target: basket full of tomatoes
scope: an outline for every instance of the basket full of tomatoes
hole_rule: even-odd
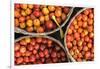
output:
[[[65,6],[61,6],[47,5],[30,4],[17,4],[17,3],[13,6],[15,6],[14,9],[14,17],[15,31],[19,33],[30,35],[47,35],[55,32],[59,30],[59,28],[52,18],[52,16],[56,16],[55,17],[59,25],[62,27],[66,24],[73,10],[73,8]]]
[[[76,62],[85,61],[93,61],[94,59],[94,9],[92,8],[85,8],[83,9],[76,14],[71,20],[72,21],[70,21],[65,34],[65,40],[64,38],[65,45],[67,52],[67,53],[71,59],[71,61],[78,61]]]

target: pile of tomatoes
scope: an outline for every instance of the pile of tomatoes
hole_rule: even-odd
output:
[[[68,48],[69,52],[73,58],[77,61],[93,61],[94,59],[94,10],[91,8],[87,9],[85,9],[85,10],[75,17],[75,18],[71,23],[69,26],[69,27],[67,31],[66,40],[66,47]]]
[[[52,40],[48,38],[38,37],[25,37],[25,38],[18,40],[20,41],[15,42],[14,50],[15,56],[14,55],[15,61],[15,65],[19,65],[34,64],[41,64],[52,63],[56,63],[67,62],[68,61],[67,58],[66,54],[64,50],[59,44]]]
[[[58,21],[59,25],[62,25],[63,23],[67,18],[67,16],[70,10],[70,8],[65,6],[66,7],[59,6],[47,5],[43,5],[29,4],[15,4],[14,11],[14,19],[15,27],[17,27],[31,33],[35,32],[33,33],[40,33],[49,32],[55,30],[57,28],[58,28],[56,24],[53,20],[52,18],[53,14],[55,16],[57,21]]]

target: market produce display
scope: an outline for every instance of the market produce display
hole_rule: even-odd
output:
[[[72,60],[77,61],[93,61],[94,59],[94,9],[92,8],[87,8],[89,9],[85,9],[78,13],[78,15],[76,15],[72,20],[70,24],[69,22],[69,27],[68,25],[66,33],[65,38],[66,36],[65,41],[65,45],[67,46],[65,46],[67,50],[68,52],[69,50],[70,58],[71,56]]]
[[[61,6],[51,5],[43,5],[31,4],[27,4],[15,3],[14,8],[14,21],[15,33],[14,52],[14,63],[16,66],[25,65],[43,64],[58,63],[79,62],[90,61],[94,61],[94,8],[76,7]]]
[[[65,21],[66,23],[68,13],[69,13],[71,8],[66,6],[59,6],[47,5],[43,5],[29,4],[15,4],[14,11],[14,18],[15,28],[17,28],[21,30],[23,30],[29,33],[45,33],[53,31],[57,29],[58,27],[52,18],[52,16],[55,16],[57,21],[61,27],[64,23]],[[20,33],[22,33],[21,31]]]
[[[23,65],[36,64],[40,64],[55,63],[59,63],[68,62],[68,60],[64,47],[56,40],[50,37],[45,37],[47,36],[43,37],[38,37],[27,36],[19,38],[16,42],[15,40],[14,51],[15,55],[14,56],[15,61],[15,65]]]

